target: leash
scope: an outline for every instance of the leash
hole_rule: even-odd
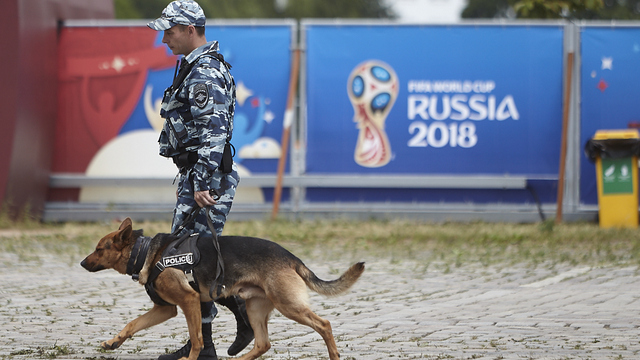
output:
[[[196,204],[193,208],[191,212],[184,218],[182,222],[171,235],[177,236],[186,226],[195,220],[195,218],[202,208]],[[214,189],[210,189],[209,193],[215,201],[219,200],[221,196],[219,192]],[[216,232],[207,214],[208,227],[209,226],[212,233],[215,238]],[[210,205],[205,208],[209,211]]]
[[[220,296],[225,287],[223,284],[224,278],[224,263],[220,249],[217,234],[210,217],[209,213],[211,210],[211,206],[205,206],[205,216],[207,220],[207,224],[212,234],[212,240],[217,256],[216,275],[209,291],[209,295],[212,299],[215,287],[216,297]],[[176,236],[189,224],[194,221],[196,217],[202,208],[196,205],[183,221],[172,234],[172,235]],[[217,190],[212,189],[208,191],[215,201],[220,199],[221,195]]]
[[[139,281],[139,274],[143,267],[149,250],[152,238],[141,236],[135,240],[127,265],[126,274],[131,275],[133,281]],[[214,248],[217,254],[216,274],[209,291],[209,295],[212,299],[219,298],[225,287],[223,284],[224,276],[224,263],[220,249],[217,235],[211,219],[209,216],[210,206],[205,207],[206,213],[207,225],[211,231]],[[160,297],[153,284],[158,275],[165,270],[165,265],[159,261],[151,269],[145,288],[146,292],[154,303],[165,306],[172,305]],[[190,223],[193,221],[202,208],[195,206],[181,224],[171,235],[175,237]],[[188,271],[184,271],[191,286],[197,291],[200,291],[193,272],[193,267]],[[171,242],[170,247],[173,243],[176,247],[188,238],[197,235],[197,233],[187,235],[183,235],[176,240]],[[220,199],[219,193],[215,190],[210,190],[210,194],[216,201]],[[216,297],[212,296],[216,288]]]
[[[208,214],[210,210],[210,206],[207,206],[206,209],[207,214],[206,215],[208,225],[212,231],[213,239],[213,244],[218,256],[218,259],[216,267],[216,275],[209,291],[209,295],[212,299],[213,297],[214,286],[216,289],[216,297],[219,297],[224,289],[223,280],[224,282],[224,263],[219,245],[217,234],[214,229],[213,224]]]

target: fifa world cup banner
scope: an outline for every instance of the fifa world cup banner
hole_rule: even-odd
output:
[[[582,99],[581,106],[580,144],[583,148],[589,139],[593,137],[596,131],[602,129],[624,129],[640,126],[640,108],[637,101],[640,96],[640,33],[640,27],[594,27],[581,28],[581,95]],[[580,167],[580,203],[592,205],[597,204],[597,194],[596,173],[594,164],[589,161],[583,151],[581,158]]]
[[[178,170],[171,160],[158,155],[158,137],[164,121],[159,114],[164,90],[172,83],[177,59],[162,41],[163,32],[156,32],[144,26],[119,26],[73,26],[62,28],[60,44],[60,73],[59,106],[53,171],[60,173],[81,173],[91,176],[133,178],[174,178]],[[231,72],[235,79],[237,97],[232,142],[236,150],[234,160],[238,165],[241,176],[246,178],[254,173],[275,173],[282,149],[280,145],[290,72],[292,35],[295,24],[260,24],[206,25],[206,39],[219,41],[220,52],[232,67]],[[124,203],[137,202],[175,202],[175,189],[169,180],[166,190],[149,187],[137,188],[116,188],[86,187],[75,192],[52,190],[52,201],[67,201]],[[237,195],[236,202],[260,202],[269,201],[263,190],[244,187]]]
[[[306,173],[449,175],[523,175],[533,179],[554,179],[541,198],[550,200],[557,176],[562,123],[563,28],[558,26],[489,26],[346,25],[305,24],[307,54],[307,148]]]

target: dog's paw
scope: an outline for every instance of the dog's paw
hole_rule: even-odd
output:
[[[113,350],[117,349],[120,345],[120,343],[119,342],[112,339],[112,340],[102,342],[101,345],[101,347],[105,350]]]

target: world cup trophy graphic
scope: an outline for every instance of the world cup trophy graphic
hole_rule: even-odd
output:
[[[397,97],[399,89],[399,82],[396,73],[388,64],[375,60],[368,60],[356,66],[349,76],[348,85],[348,94],[354,109],[354,120],[359,130],[354,156],[356,163],[364,167],[380,167],[386,165],[391,160],[391,150],[388,138],[384,128],[385,121]]]

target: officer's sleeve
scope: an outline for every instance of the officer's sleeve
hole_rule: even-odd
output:
[[[230,96],[226,90],[225,79],[220,71],[205,64],[196,68],[193,76],[189,81],[189,101],[195,129],[201,145],[198,151],[198,161],[194,167],[194,191],[209,190],[210,178],[221,162],[228,129],[230,121],[229,104]]]

